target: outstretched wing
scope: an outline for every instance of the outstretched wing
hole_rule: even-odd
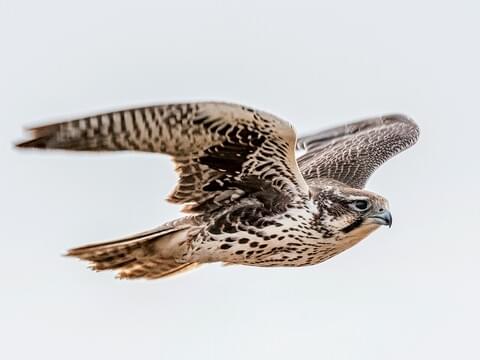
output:
[[[327,178],[339,181],[355,188],[363,188],[371,174],[383,163],[397,154],[415,144],[419,135],[419,128],[412,120],[402,115],[394,114],[360,121],[329,129],[309,136],[301,137],[297,143],[297,149],[303,149],[307,152],[296,160],[304,177],[308,182],[317,178]]]
[[[234,104],[205,102],[162,105],[131,109],[95,115],[74,120],[30,129],[32,139],[16,145],[22,148],[38,148],[83,151],[100,151],[131,150],[164,153],[172,156],[179,176],[177,186],[168,198],[172,202],[186,204],[184,210],[199,211],[215,208],[250,193],[267,189],[284,194],[290,194],[292,199],[307,196],[308,188],[298,168],[295,158],[296,133],[288,123],[270,114]]]

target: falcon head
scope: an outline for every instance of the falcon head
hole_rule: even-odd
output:
[[[389,208],[388,201],[383,197],[377,194],[364,190],[350,187],[338,182],[329,181],[326,183],[311,187],[314,200],[319,210],[319,225],[328,231],[334,233],[349,235],[360,233],[364,234],[362,238],[381,225],[387,225],[390,227],[392,223],[392,218]]]

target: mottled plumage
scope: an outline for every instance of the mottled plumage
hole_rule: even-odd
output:
[[[259,266],[301,266],[319,263],[354,245],[382,224],[391,225],[391,217],[386,199],[361,189],[375,169],[391,157],[414,144],[419,136],[418,126],[403,115],[389,115],[353,123],[297,139],[293,128],[286,122],[270,114],[235,104],[206,102],[151,106],[107,113],[30,129],[31,139],[17,145],[18,147],[90,151],[131,150],[164,153],[172,156],[179,176],[178,184],[167,200],[183,205],[189,215],[149,231],[116,241],[85,246],[70,250],[68,254],[90,262],[95,270],[116,269],[122,278],[158,278],[190,269],[202,263],[219,262]],[[307,151],[299,159],[294,158],[296,146]]]

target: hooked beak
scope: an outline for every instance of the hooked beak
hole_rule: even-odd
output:
[[[374,223],[382,225],[387,225],[391,228],[392,222],[392,216],[389,210],[385,209],[380,209],[379,211],[370,215],[369,217]]]

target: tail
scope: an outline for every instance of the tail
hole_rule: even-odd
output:
[[[80,247],[69,250],[66,255],[76,257],[90,262],[92,269],[97,271],[110,270],[117,270],[117,278],[135,279],[139,278],[154,279],[176,274],[189,270],[199,265],[199,263],[180,263],[175,260],[175,254],[180,254],[186,246],[188,226],[177,226],[168,224],[152,230],[131,236],[123,239]]]

